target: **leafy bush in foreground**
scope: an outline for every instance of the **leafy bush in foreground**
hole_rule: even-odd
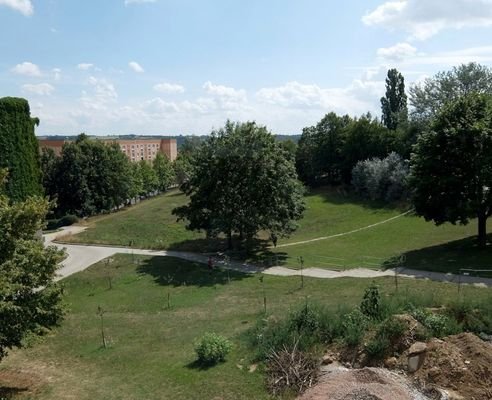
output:
[[[226,355],[229,353],[232,348],[232,343],[223,337],[214,333],[205,333],[200,339],[195,342],[195,351],[197,355],[199,362],[203,364],[212,365],[225,360]]]

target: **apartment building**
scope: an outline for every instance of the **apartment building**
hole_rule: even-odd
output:
[[[176,139],[136,139],[132,140],[124,139],[108,139],[104,138],[100,139],[106,143],[117,143],[120,147],[123,153],[133,162],[137,162],[141,160],[151,161],[155,159],[156,155],[159,153],[166,155],[170,161],[174,161],[177,156],[177,146]],[[68,140],[60,140],[38,139],[40,148],[52,148],[56,155],[61,155],[62,147]]]

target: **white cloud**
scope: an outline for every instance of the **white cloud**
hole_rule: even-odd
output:
[[[415,56],[416,57],[409,58],[403,61],[402,65],[425,65],[449,67],[472,62],[484,63],[488,63],[492,62],[492,46],[482,46],[480,47],[472,47],[453,51],[439,52],[432,54],[428,54],[422,53]]]
[[[94,67],[94,64],[90,63],[79,63],[77,66],[78,69],[83,70],[88,70]]]
[[[237,89],[221,85],[216,85],[209,81],[204,83],[203,88],[208,95],[212,96],[212,100],[216,102],[217,107],[226,110],[236,110],[245,107],[247,102],[247,95],[245,90],[241,89]]]
[[[21,13],[26,16],[31,16],[34,12],[34,8],[32,2],[29,0],[0,0],[0,5],[3,5],[11,8]]]
[[[144,71],[144,70],[141,66],[141,65],[134,61],[132,61],[128,64],[130,68],[131,69],[135,72],[139,73],[143,73]]]
[[[33,93],[39,95],[47,96],[51,95],[55,88],[51,85],[47,83],[41,83],[39,84],[25,84],[21,87],[24,91]]]
[[[380,58],[391,61],[397,61],[405,59],[411,57],[415,56],[417,53],[417,49],[413,46],[407,43],[397,43],[396,45],[386,48],[380,48],[377,50],[377,54]]]
[[[127,6],[131,4],[138,4],[149,3],[153,3],[157,1],[158,0],[125,0],[124,4]]]
[[[182,85],[164,82],[154,85],[153,88],[154,90],[159,92],[166,93],[185,93],[185,89]]]
[[[362,20],[366,25],[371,26],[379,25],[393,31],[402,30],[409,33],[411,39],[425,40],[446,29],[458,29],[476,27],[492,26],[492,0],[397,0],[395,1],[387,1],[365,15]]]
[[[40,69],[37,65],[30,62],[24,62],[22,63],[17,65],[11,69],[11,71],[17,74],[21,75],[34,77],[38,77],[42,75]]]
[[[373,111],[373,96],[379,97],[384,86],[384,82],[358,79],[352,82],[348,87],[342,88],[322,88],[315,84],[303,84],[295,81],[289,82],[282,86],[278,87],[260,89],[256,94],[257,99],[261,102],[286,108],[310,110],[316,109],[324,111],[333,111],[345,113],[356,114],[362,113],[368,110]]]
[[[180,107],[174,102],[168,102],[160,98],[154,98],[144,103],[143,109],[151,115],[157,116],[169,113],[176,113],[180,111]]]
[[[96,78],[92,76],[88,79],[87,83],[92,89],[92,93],[82,92],[81,102],[84,107],[88,109],[95,110],[106,110],[108,104],[117,102],[118,95],[114,85],[105,79],[100,78]]]
[[[61,79],[61,69],[59,68],[53,68],[52,71],[53,75],[53,79],[57,81]]]

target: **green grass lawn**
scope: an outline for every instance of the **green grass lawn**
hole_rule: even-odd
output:
[[[98,400],[125,399],[267,399],[261,367],[250,373],[253,351],[247,346],[244,333],[262,316],[263,302],[262,286],[258,275],[254,276],[216,271],[212,274],[203,266],[168,257],[140,258],[139,266],[131,263],[131,256],[118,255],[110,266],[103,261],[63,281],[69,310],[65,319],[59,327],[27,349],[13,351],[0,365],[0,393],[17,393],[14,398]],[[357,305],[370,281],[362,279],[348,279],[326,280],[305,278],[302,290],[298,276],[287,278],[264,276],[268,314],[282,318],[287,311],[307,301],[320,303],[334,310]],[[235,344],[225,363],[206,369],[196,368],[192,341],[207,331],[214,331],[227,337]],[[401,280],[399,294],[430,305],[438,305],[447,300],[458,298],[456,285],[413,280]],[[492,301],[491,290],[464,286],[461,295],[480,301]],[[103,307],[105,332],[110,339],[111,347],[105,350],[101,345],[100,319],[96,313],[98,306]],[[377,279],[383,296],[393,296],[393,278]],[[167,296],[170,292],[171,309],[167,309]],[[108,289],[110,276],[113,289]]]
[[[475,221],[466,226],[455,226],[448,224],[437,227],[432,223],[416,216],[408,215],[379,226],[348,235],[310,243],[272,249],[261,249],[246,258],[250,261],[266,265],[279,264],[299,268],[298,257],[303,256],[306,267],[341,269],[360,267],[379,268],[387,263],[394,255],[406,254],[406,267],[457,272],[460,268],[492,268],[492,256],[490,250],[481,251],[475,248],[474,239],[477,230]],[[207,241],[202,233],[186,231],[183,222],[177,222],[171,212],[173,208],[186,202],[186,197],[176,191],[145,201],[135,206],[117,213],[88,219],[89,229],[81,234],[70,238],[69,241],[126,245],[133,239],[136,247],[207,252],[223,249],[223,240]],[[299,223],[299,229],[289,238],[279,240],[279,245],[298,242],[346,232],[373,224],[400,215],[405,209],[384,207],[380,204],[362,201],[348,194],[323,188],[306,196],[307,209],[304,218]],[[246,257],[242,254],[234,254],[241,259]]]

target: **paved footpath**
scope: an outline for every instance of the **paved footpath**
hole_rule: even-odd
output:
[[[169,256],[204,264],[208,263],[208,256],[197,253],[173,251],[162,251],[143,249],[134,249],[126,247],[66,244],[54,242],[56,239],[68,234],[77,234],[86,229],[85,227],[73,226],[51,234],[44,235],[46,245],[53,245],[66,251],[67,256],[58,272],[57,281],[75,273],[84,270],[90,266],[106,258],[113,256],[118,253],[154,256]],[[399,268],[398,277],[422,279],[428,279],[436,281],[469,284],[485,287],[492,287],[492,279],[458,275]],[[360,268],[338,271],[315,268],[305,268],[302,272],[303,276],[318,278],[329,279],[346,277],[363,278],[375,278],[395,275],[395,269],[381,270],[375,270]],[[281,267],[274,267],[263,269],[250,264],[234,261],[229,261],[225,263],[220,261],[219,265],[230,269],[248,273],[255,273],[262,272],[269,275],[282,276],[293,276],[300,275],[302,271]]]

